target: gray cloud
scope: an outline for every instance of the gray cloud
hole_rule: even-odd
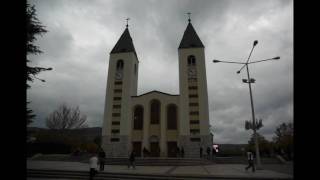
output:
[[[148,1],[142,0],[130,1],[126,0],[66,1],[57,0],[53,1],[48,0],[40,1],[33,0],[29,3],[36,5],[39,20],[45,25],[48,31],[43,37],[39,37],[37,43],[44,53],[36,56],[30,56],[34,65],[53,67],[54,71],[41,73],[38,77],[46,79],[46,83],[35,81],[27,92],[28,100],[32,101],[30,106],[38,116],[32,126],[44,127],[46,116],[64,102],[73,105],[79,105],[81,111],[88,116],[89,126],[101,126],[102,124],[109,55],[111,50],[124,30],[125,26],[125,18],[130,17],[129,28],[139,59],[139,76],[138,93],[141,94],[152,90],[156,90],[179,95],[178,60],[178,47],[187,24],[187,12],[191,12],[192,23],[205,46],[210,118],[215,134],[214,140],[218,143],[246,143],[252,132],[244,130],[244,121],[251,118],[251,112],[248,85],[241,82],[246,77],[245,70],[240,74],[235,73],[241,67],[230,64],[213,64],[212,59],[240,61],[245,61],[250,51],[253,42],[256,38],[259,42],[252,55],[252,60],[259,60],[281,55],[281,60],[250,65],[250,74],[257,80],[253,87],[253,94],[256,116],[263,119],[264,126],[259,132],[271,141],[276,126],[283,122],[293,121],[293,4],[292,0],[256,1],[251,0],[239,1],[234,0],[218,1],[200,0]]]

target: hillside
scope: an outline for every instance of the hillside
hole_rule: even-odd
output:
[[[43,135],[59,135],[63,134],[69,136],[82,138],[89,141],[93,141],[94,138],[98,136],[101,136],[102,130],[102,128],[100,127],[84,128],[80,129],[62,130],[52,130],[44,128],[34,127],[28,127],[27,130],[31,135],[35,137]]]

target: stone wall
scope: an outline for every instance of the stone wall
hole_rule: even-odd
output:
[[[128,157],[129,152],[128,145],[128,136],[107,136],[103,136],[102,139],[102,147],[104,150],[106,154],[106,157]],[[119,141],[117,142],[111,142],[111,138],[119,138]]]
[[[196,135],[198,136],[193,135],[191,136],[179,136],[179,143],[178,145],[180,148],[183,147],[185,152],[185,157],[188,158],[199,158],[200,156],[200,145],[203,149],[203,155],[207,153],[206,152],[207,147],[213,148],[212,147],[213,142],[212,144],[211,136],[209,135]],[[189,139],[191,138],[200,138],[200,141],[198,142],[194,142]]]

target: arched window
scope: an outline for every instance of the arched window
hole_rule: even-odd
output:
[[[143,116],[144,112],[143,114],[144,110],[143,107],[141,105],[137,105],[134,109],[134,117],[133,115],[134,121],[134,129],[137,130],[142,130],[143,128]]]
[[[188,66],[195,66],[196,64],[196,59],[194,55],[190,55],[189,57],[188,55]]]
[[[178,129],[177,128],[177,106],[175,104],[171,104],[167,106],[167,129],[174,130]]]
[[[150,110],[150,123],[153,124],[159,124],[160,120],[160,102],[159,100],[155,100],[155,99],[151,101]]]
[[[135,64],[134,67],[134,73],[136,76],[137,72],[137,64]]]
[[[116,66],[117,70],[122,70],[124,65],[123,59],[122,61],[121,59],[117,61],[117,68]]]

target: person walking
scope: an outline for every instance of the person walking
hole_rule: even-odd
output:
[[[210,151],[211,153],[210,147],[207,147],[207,158],[209,161],[210,157]]]
[[[181,157],[184,158],[184,149],[185,148],[181,147]]]
[[[147,153],[147,150],[144,146],[143,151],[143,158],[146,157]]]
[[[104,171],[105,162],[105,158],[106,156],[104,151],[103,150],[102,148],[101,151],[99,153],[99,159],[100,171]]]
[[[248,166],[245,168],[246,172],[249,168],[252,168],[252,172],[255,172],[254,159],[253,153],[250,149],[247,153],[248,162]]]
[[[180,157],[180,149],[177,145],[176,150],[176,156],[179,157]]]
[[[92,180],[93,180],[94,176],[96,175],[98,166],[98,159],[96,153],[93,154],[93,155],[89,160],[90,174],[89,179]]]
[[[134,150],[132,150],[129,156],[129,160],[128,169],[132,166],[134,170],[135,168],[135,154]]]
[[[200,158],[202,158],[203,149],[204,148],[200,147]]]
[[[215,160],[216,152],[215,148],[213,146],[212,148],[212,160]]]

